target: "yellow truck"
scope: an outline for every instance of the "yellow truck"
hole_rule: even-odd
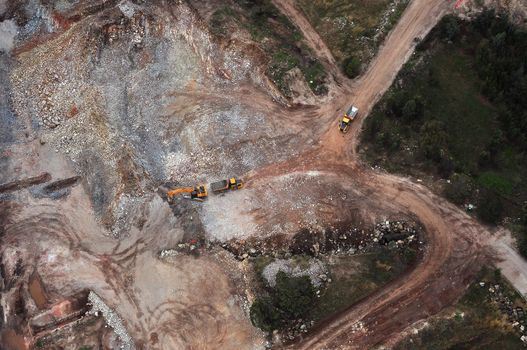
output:
[[[234,177],[232,177],[227,180],[217,181],[219,182],[214,182],[210,184],[210,188],[212,192],[217,194],[225,192],[229,190],[235,190],[239,189],[243,187],[243,181]]]
[[[354,106],[351,106],[349,110],[346,113],[341,119],[338,124],[339,128],[340,131],[346,134],[352,121],[354,120],[358,113],[358,108]]]

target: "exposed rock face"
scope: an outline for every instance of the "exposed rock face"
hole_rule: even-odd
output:
[[[22,25],[16,40],[10,37],[9,46],[17,44],[15,52],[18,62],[10,74],[13,107],[18,119],[29,129],[42,131],[42,140],[70,159],[83,179],[98,217],[116,237],[127,233],[130,223],[122,218],[144,205],[143,194],[154,190],[159,184],[169,181],[187,184],[245,173],[272,160],[300,142],[300,136],[293,130],[285,130],[268,118],[268,108],[254,99],[239,98],[262,86],[269,101],[275,92],[258,65],[258,53],[249,47],[217,42],[209,33],[206,25],[193,9],[183,2],[150,1],[146,4],[110,1],[82,2],[66,5],[59,1],[50,4],[10,5],[8,12]],[[255,117],[260,127],[253,128]],[[245,85],[244,91],[234,91]]]

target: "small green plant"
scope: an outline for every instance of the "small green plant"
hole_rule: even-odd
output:
[[[356,77],[360,74],[361,63],[359,59],[357,57],[351,56],[344,61],[343,65],[345,74],[351,79],[355,78]]]

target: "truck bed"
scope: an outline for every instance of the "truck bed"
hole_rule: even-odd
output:
[[[214,182],[210,184],[210,187],[211,191],[216,192],[222,192],[227,190],[228,188],[228,181],[226,180],[221,180],[223,181]]]

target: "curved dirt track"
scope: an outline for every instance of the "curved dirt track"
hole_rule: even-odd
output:
[[[353,104],[359,107],[360,116],[353,124],[351,132],[344,136],[332,125],[321,139],[319,148],[304,155],[300,159],[283,164],[271,166],[256,173],[255,177],[276,175],[292,169],[303,169],[332,170],[352,177],[357,187],[373,189],[377,202],[396,203],[402,209],[414,214],[426,229],[428,246],[421,262],[414,270],[391,283],[385,288],[322,324],[300,343],[289,345],[290,349],[328,349],[347,348],[366,349],[382,343],[394,343],[402,331],[414,322],[438,312],[460,297],[485,258],[482,241],[486,230],[461,210],[434,194],[429,190],[406,179],[373,171],[359,161],[356,150],[362,125],[365,118],[375,103],[388,88],[402,66],[412,53],[417,39],[424,37],[452,5],[450,1],[414,0],[410,4],[365,74],[350,87],[351,94],[337,97],[331,106],[322,106],[319,111],[331,113],[335,107],[340,111]],[[328,56],[327,48],[305,18],[290,1],[280,2],[276,1],[277,5],[301,30],[314,50],[329,64],[334,64],[334,59]]]

